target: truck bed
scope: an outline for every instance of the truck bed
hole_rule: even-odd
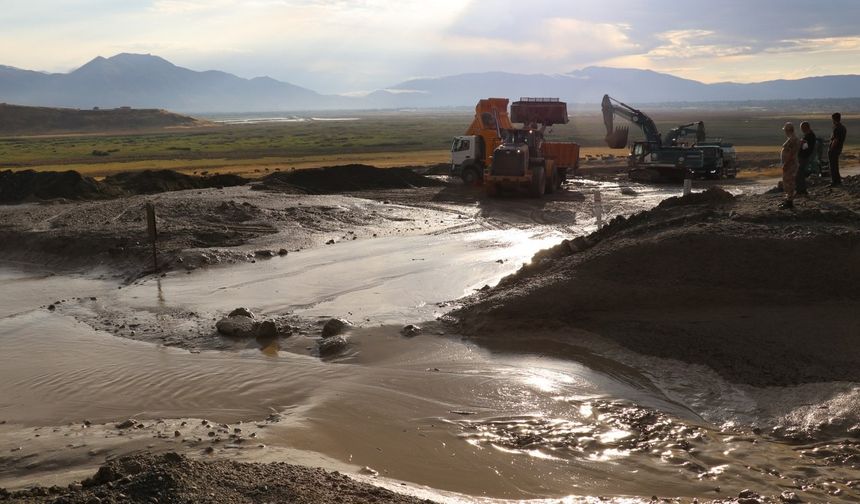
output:
[[[574,169],[578,167],[578,162],[580,149],[579,145],[573,142],[543,142],[542,152],[545,158],[554,160],[556,165],[561,168]]]

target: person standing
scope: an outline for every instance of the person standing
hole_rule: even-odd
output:
[[[783,130],[787,139],[782,147],[781,153],[781,157],[783,176],[783,189],[785,193],[785,200],[779,206],[779,208],[793,208],[793,201],[795,194],[795,188],[799,159],[798,154],[800,150],[800,141],[796,135],[794,126],[790,121],[784,124]]]
[[[803,134],[801,141],[799,155],[799,167],[796,184],[796,195],[808,196],[806,180],[810,173],[810,166],[816,147],[817,138],[810,126],[809,122],[804,121],[800,123],[800,128]]]
[[[833,128],[828,154],[831,173],[831,187],[836,187],[841,186],[842,182],[839,170],[839,158],[842,152],[847,135],[847,131],[845,127],[841,122],[841,115],[839,112],[832,114]]]

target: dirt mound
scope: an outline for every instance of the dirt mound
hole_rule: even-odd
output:
[[[94,476],[77,485],[65,487],[37,488],[11,494],[0,489],[0,502],[85,504],[95,502],[113,502],[149,504],[156,502],[170,503],[203,502],[212,504],[229,503],[288,502],[297,504],[330,502],[351,503],[364,503],[369,502],[414,504],[431,502],[398,494],[391,491],[356,481],[340,473],[280,463],[254,464],[225,461],[202,462],[191,460],[174,452],[161,455],[140,455],[125,457],[105,463]]]
[[[729,202],[733,200],[734,196],[730,193],[719,187],[712,187],[702,192],[692,193],[688,195],[672,197],[666,199],[659,203],[658,208],[669,208],[677,206],[702,204],[717,205]]]
[[[418,187],[428,187],[445,185],[442,182],[419,174],[407,168],[377,168],[372,166],[357,164],[350,164],[316,169],[296,170],[288,172],[276,172],[263,178],[260,187],[264,189],[285,190],[296,190],[313,194],[322,194],[379,189],[404,189]]]
[[[146,170],[137,172],[124,172],[104,178],[104,184],[117,187],[127,194],[146,194],[182,190],[237,186],[246,184],[249,180],[237,175],[225,174],[203,177],[186,175],[172,170]]]
[[[92,200],[112,198],[126,195],[145,194],[182,190],[244,185],[248,180],[236,175],[218,175],[207,177],[188,176],[171,170],[148,170],[137,172],[122,172],[99,181],[75,171],[55,172],[45,172],[30,170],[17,171],[5,170],[0,173],[0,204],[12,204],[30,201],[49,200],[61,198],[72,200]]]
[[[61,198],[76,200],[91,199],[101,199],[119,196],[122,192],[110,185],[99,182],[89,177],[86,177],[75,171],[55,172],[39,172],[32,170],[17,171],[5,170],[0,173],[0,203],[5,204],[36,200],[45,200]]]
[[[640,352],[708,365],[731,380],[761,385],[837,380],[856,381],[860,355],[860,320],[852,316],[860,305],[860,180],[846,180],[845,189],[814,189],[812,198],[797,203],[797,211],[777,211],[780,195],[763,195],[734,198],[715,191],[675,200],[629,218],[617,218],[601,231],[538,253],[531,264],[501,282],[497,288],[477,295],[461,310],[452,314],[463,330],[485,340],[498,328],[526,328],[541,324],[569,324],[598,333]]]

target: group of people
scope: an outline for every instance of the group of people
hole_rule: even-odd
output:
[[[781,156],[783,176],[783,187],[785,194],[785,200],[781,203],[780,208],[792,208],[795,195],[807,196],[806,178],[810,173],[810,165],[816,149],[816,145],[819,140],[808,122],[804,121],[799,125],[803,135],[801,139],[796,135],[794,125],[790,122],[785,123],[783,130],[787,138],[782,147]],[[842,183],[839,168],[839,161],[846,138],[847,131],[841,120],[841,113],[832,113],[833,129],[829,142],[828,157],[831,175],[831,182],[830,187],[838,187]]]

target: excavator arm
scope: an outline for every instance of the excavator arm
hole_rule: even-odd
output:
[[[608,146],[615,149],[626,148],[629,134],[629,128],[625,126],[614,127],[614,117],[618,116],[641,128],[647,141],[662,146],[661,136],[653,120],[646,114],[605,94],[602,103],[602,110],[607,133],[606,140]]]

